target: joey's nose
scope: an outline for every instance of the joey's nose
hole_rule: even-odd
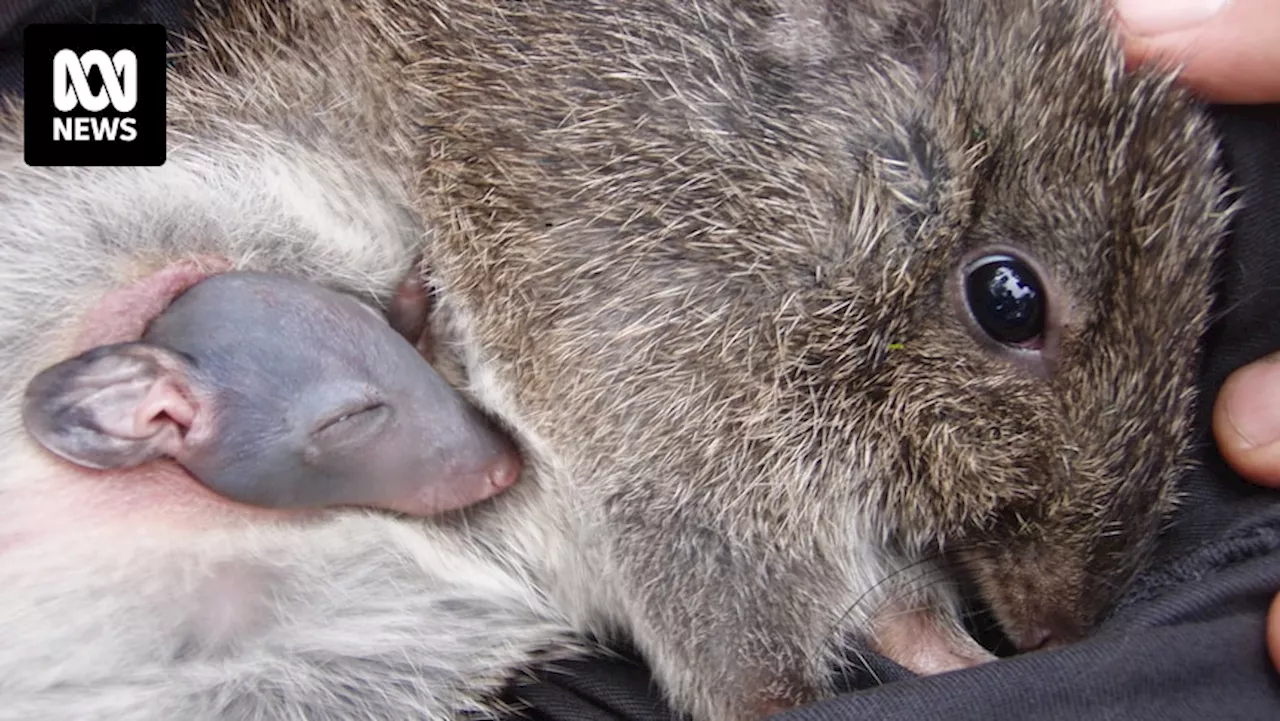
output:
[[[494,492],[499,492],[515,484],[522,470],[522,463],[518,455],[512,451],[501,455],[489,466],[486,472],[486,477]]]

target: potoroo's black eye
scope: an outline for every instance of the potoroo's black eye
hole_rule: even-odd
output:
[[[966,303],[974,319],[982,330],[995,341],[1008,345],[1023,345],[1039,339],[1045,330],[1045,294],[1042,282],[1028,264],[1010,255],[995,254],[982,257],[970,264],[965,272],[963,283]]]

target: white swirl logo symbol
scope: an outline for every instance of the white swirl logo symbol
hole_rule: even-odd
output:
[[[132,112],[137,102],[137,63],[135,53],[129,50],[120,50],[111,57],[101,50],[91,50],[80,55],[69,49],[63,49],[53,57],[53,101],[56,109],[64,113],[74,110],[77,104],[87,112],[98,112],[106,108],[109,102],[116,112]],[[103,79],[103,88],[97,93],[91,93],[88,81],[88,71],[96,66]]]

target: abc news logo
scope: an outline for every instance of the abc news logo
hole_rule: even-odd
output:
[[[166,156],[165,113],[166,66],[166,30],[161,25],[31,25],[25,31],[24,65],[25,87],[24,152],[28,165],[127,166],[162,166]]]
[[[133,111],[137,104],[137,55],[129,50],[120,50],[111,57],[101,50],[91,50],[79,56],[72,50],[62,49],[53,58],[53,104],[59,112],[70,113],[79,108],[94,113],[101,112],[109,105],[118,113],[125,114]],[[136,139],[136,119],[132,117],[54,117],[53,140],[97,141],[101,140],[130,142]],[[88,74],[90,68],[97,69],[103,78],[102,89],[96,94],[90,89]]]

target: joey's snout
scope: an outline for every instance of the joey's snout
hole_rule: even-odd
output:
[[[514,484],[518,478],[522,469],[522,462],[515,449],[499,454],[493,461],[489,463],[483,472],[483,476],[490,488],[495,493],[500,492]]]
[[[411,515],[424,516],[464,508],[497,495],[516,483],[522,471],[523,463],[513,443],[499,430],[480,414],[468,408],[462,423],[449,431],[448,437],[425,443],[426,456],[420,466],[419,489],[390,504],[389,508]]]
[[[515,484],[521,474],[523,463],[515,444],[506,433],[424,363],[415,376],[415,382],[394,404],[399,417],[386,436],[383,451],[373,462],[384,465],[384,477],[402,479],[380,506],[410,515],[425,516],[463,508],[495,496]]]

